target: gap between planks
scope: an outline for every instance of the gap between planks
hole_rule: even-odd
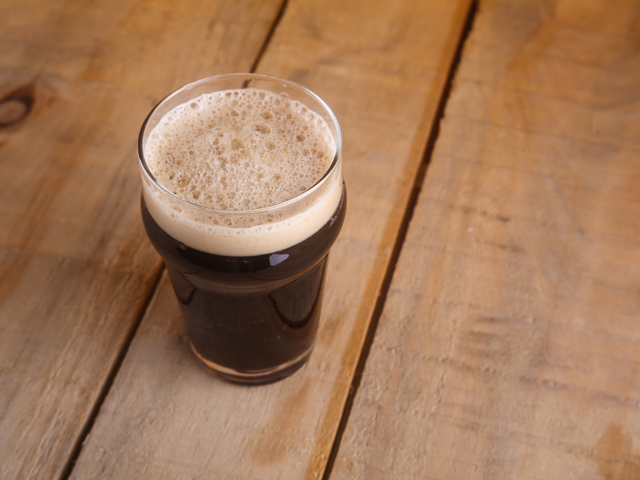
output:
[[[447,75],[441,97],[437,107],[431,130],[424,148],[424,153],[415,177],[414,182],[404,215],[398,232],[377,299],[352,380],[342,414],[322,479],[329,480],[341,442],[365,368],[395,270],[422,187],[440,129],[440,124],[444,115],[444,111],[452,89],[452,84],[460,62],[465,43],[471,32],[480,0],[473,0],[469,7],[466,20],[456,49],[455,54]]]
[[[279,12],[278,12],[271,28],[268,33],[262,46],[259,51],[253,64],[251,68],[250,73],[255,73],[271,41],[273,36],[283,17],[286,9],[288,5],[289,0],[283,0]]]
[[[59,480],[68,480],[72,473],[85,441],[92,429],[99,414],[100,410],[110,391],[140,326],[157,292],[165,267],[163,261],[154,278],[140,313],[132,324],[131,328],[126,337],[121,350],[116,358],[98,395],[86,422],[77,438],[70,455],[61,473]],[[283,0],[275,19],[250,69],[250,73],[255,73],[270,43],[272,38],[284,15],[289,0]]]
[[[74,444],[68,459],[63,468],[60,475],[60,480],[68,480],[72,472],[76,462],[81,453],[84,442],[92,429],[99,414],[100,410],[110,391],[138,330],[157,291],[164,269],[164,263],[158,269],[152,280],[146,299],[139,313],[133,322],[125,338],[121,349],[114,361],[91,409],[87,420]]]

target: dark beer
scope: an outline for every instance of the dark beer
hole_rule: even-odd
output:
[[[193,351],[208,368],[225,379],[242,383],[267,383],[288,376],[304,364],[312,351],[318,327],[327,256],[344,222],[346,195],[341,173],[340,134],[337,122],[328,107],[309,91],[291,82],[253,74],[219,76],[190,84],[166,98],[151,112],[140,133],[139,150],[143,187],[141,203],[144,224],[151,242],[164,259],[183,314]]]
[[[327,255],[341,228],[345,217],[346,195],[344,191],[338,208],[328,222],[317,232],[297,245],[271,254],[243,257],[220,256],[193,249],[170,236],[153,220],[142,198],[142,215],[146,231],[155,248],[165,260],[183,315],[194,350],[204,363],[213,366],[217,373],[235,381],[234,371],[245,372],[245,381],[250,380],[249,372],[256,372],[256,383],[275,381],[292,373],[302,365],[312,350],[318,325]],[[281,369],[273,376],[262,378],[260,373],[285,364],[289,367]]]

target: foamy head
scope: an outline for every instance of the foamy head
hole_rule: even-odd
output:
[[[275,252],[290,247],[315,233],[331,218],[340,200],[342,189],[339,155],[332,131],[322,117],[303,104],[284,95],[253,88],[210,92],[188,100],[166,113],[149,134],[143,147],[144,157],[148,172],[143,168],[143,194],[149,211],[161,228],[178,240],[196,249],[221,255],[248,256]]]

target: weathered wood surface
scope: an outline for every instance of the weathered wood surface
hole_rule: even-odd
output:
[[[447,106],[441,131],[391,287],[333,471],[334,479],[528,479],[635,480],[640,478],[640,130],[640,3],[636,1],[580,1],[482,0]]]
[[[418,2],[290,0],[258,71],[295,80],[314,90],[333,107],[342,125],[344,140],[344,171],[348,189],[348,212],[345,227],[331,254],[319,340],[308,365],[285,381],[259,388],[240,387],[217,381],[200,368],[185,344],[182,324],[171,288],[164,279],[77,462],[71,478],[223,478],[227,479],[318,478],[324,471],[359,354],[443,88],[469,7],[469,1],[431,0]]]
[[[136,163],[136,134],[146,114],[163,95],[189,81],[217,73],[251,69],[279,12],[281,1],[258,2],[186,1],[124,2],[5,0],[0,3],[0,99],[15,99],[0,104],[0,237],[0,469],[1,479],[60,478],[113,366],[149,300],[162,264],[145,238],[139,215],[140,180]],[[5,126],[23,115],[32,101],[30,112],[17,123]]]

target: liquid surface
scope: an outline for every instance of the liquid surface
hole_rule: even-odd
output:
[[[330,167],[336,154],[336,146],[328,126],[320,116],[300,103],[278,94],[256,89],[241,89],[206,94],[176,107],[165,115],[150,134],[144,147],[146,163],[158,182],[185,202],[169,197],[149,179],[143,179],[143,194],[150,213],[163,230],[190,247],[213,254],[234,256],[257,255],[278,251],[300,242],[320,229],[334,213],[342,195],[342,178],[339,166],[318,184]],[[267,207],[278,203],[278,208],[256,214],[244,211]],[[296,197],[295,202],[284,207],[279,204]]]
[[[202,206],[225,210],[244,210],[261,208],[278,204],[295,197],[317,183],[328,169],[334,157],[335,147],[331,134],[321,117],[300,103],[270,92],[254,89],[243,89],[218,92],[204,95],[177,107],[167,114],[154,129],[145,147],[146,161],[152,173],[163,186],[179,197]]]

